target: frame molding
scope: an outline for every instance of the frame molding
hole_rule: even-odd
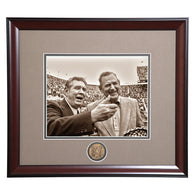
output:
[[[188,118],[188,40],[188,18],[106,18],[26,18],[7,18],[7,73],[8,77],[7,81],[8,85],[8,149],[8,164],[7,175],[8,177],[59,176],[150,176],[183,177],[188,177],[188,144],[187,140]],[[20,83],[19,40],[19,30],[112,30],[176,30],[176,102],[176,166],[120,166],[100,165],[96,166],[90,165],[59,165],[61,166],[54,165],[28,166],[19,164],[20,142],[19,138],[20,132]]]

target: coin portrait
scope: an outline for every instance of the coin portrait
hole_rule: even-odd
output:
[[[96,142],[94,143],[93,143],[89,145],[87,153],[89,158],[92,160],[96,161],[100,161],[104,159],[106,156],[106,148],[102,143]]]

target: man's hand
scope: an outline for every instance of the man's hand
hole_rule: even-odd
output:
[[[91,116],[92,122],[103,121],[108,119],[113,116],[116,111],[117,111],[117,107],[119,107],[115,104],[109,104],[104,102],[104,99],[100,104],[95,107],[91,112]]]

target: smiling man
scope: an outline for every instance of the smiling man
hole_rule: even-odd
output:
[[[86,95],[87,88],[87,84],[84,78],[80,77],[74,77],[69,79],[66,83],[65,93],[66,97],[62,100],[54,101],[47,101],[47,136],[76,136],[89,135],[94,133],[95,129],[93,124],[98,121],[106,120],[112,116],[116,112],[117,106],[111,103],[106,105],[103,103],[98,104],[95,108],[90,110],[86,110],[85,112],[79,113],[81,107],[83,106]]]
[[[112,117],[111,117],[107,120],[95,123],[95,127],[96,126],[98,130],[98,134],[101,136],[121,136],[125,135],[128,131],[136,128],[137,127],[142,127],[143,125],[142,119],[140,113],[138,105],[137,100],[129,97],[124,97],[120,96],[121,91],[120,82],[115,73],[111,72],[104,72],[100,75],[99,80],[100,85],[99,87],[101,91],[107,98],[107,102],[108,104],[113,103],[117,105],[117,107],[116,111]],[[89,107],[93,107],[92,103]],[[93,103],[97,105],[99,104],[95,103]]]

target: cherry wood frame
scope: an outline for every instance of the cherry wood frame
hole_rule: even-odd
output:
[[[132,18],[82,18],[76,19],[66,18],[7,18],[7,53],[8,95],[8,159],[7,177],[34,177],[45,176],[49,177],[54,176],[155,176],[178,177],[188,177],[188,159],[187,150],[188,108],[188,18],[138,18],[140,19]],[[59,165],[61,166],[53,165],[30,166],[19,164],[19,154],[20,150],[19,145],[20,123],[20,97],[20,76],[19,72],[20,68],[19,53],[19,38],[20,30],[176,30],[176,89],[174,89],[176,92],[176,122],[175,120],[176,127],[175,131],[176,137],[176,148],[175,155],[176,162],[175,166],[116,166],[98,165],[94,166],[88,165]]]

